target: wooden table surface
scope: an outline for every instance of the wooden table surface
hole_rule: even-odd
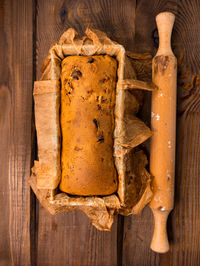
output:
[[[0,266],[19,265],[92,265],[106,266],[115,265],[177,265],[200,265],[200,178],[199,172],[200,164],[199,152],[200,144],[200,92],[199,88],[200,48],[200,0],[180,0],[174,1],[156,0],[29,0],[0,0],[0,150]],[[85,214],[79,211],[68,213],[63,213],[52,216],[39,204],[27,182],[33,161],[36,156],[36,140],[34,124],[32,90],[34,81],[40,78],[40,68],[51,44],[55,42],[64,31],[70,27],[74,28],[82,35],[88,26],[105,31],[110,38],[124,45],[126,49],[136,52],[155,54],[158,39],[155,22],[155,15],[165,10],[170,10],[177,14],[172,39],[173,48],[178,59],[178,97],[177,120],[177,146],[175,208],[169,217],[168,226],[168,232],[170,240],[170,251],[165,254],[157,254],[149,249],[153,227],[153,215],[147,206],[140,215],[125,217],[120,216],[116,217],[111,232],[100,232],[93,227]]]

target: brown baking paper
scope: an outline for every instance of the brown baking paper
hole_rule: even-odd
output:
[[[40,81],[35,82],[34,87],[35,116],[38,146],[38,153],[39,161],[35,161],[32,170],[32,175],[29,181],[32,188],[42,205],[52,214],[63,211],[71,211],[76,209],[80,209],[86,213],[91,220],[93,225],[100,230],[110,230],[113,222],[113,214],[120,213],[125,215],[134,214],[138,214],[151,199],[152,193],[150,186],[151,177],[145,168],[147,161],[146,157],[143,152],[136,147],[151,136],[151,131],[136,115],[142,103],[142,92],[137,89],[145,89],[149,90],[156,89],[152,84],[144,83],[138,83],[135,72],[128,58],[125,54],[125,50],[122,46],[108,38],[105,33],[96,30],[86,29],[86,36],[79,38],[75,30],[70,28],[63,34],[58,42],[51,47],[42,67],[42,76]],[[100,197],[96,196],[82,197],[69,195],[65,193],[61,193],[56,189],[60,181],[61,170],[60,159],[61,147],[59,111],[60,105],[60,85],[61,63],[64,58],[70,55],[94,55],[107,54],[116,58],[118,64],[116,90],[115,120],[114,141],[114,153],[115,163],[118,174],[119,184],[117,193],[109,196]]]

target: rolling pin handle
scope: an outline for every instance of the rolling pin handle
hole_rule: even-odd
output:
[[[163,13],[159,13],[156,17],[156,22],[158,30],[159,36],[159,48],[157,52],[156,56],[163,55],[174,55],[171,48],[171,36],[175,18],[175,16],[173,13],[167,12],[161,12]]]
[[[169,245],[167,233],[167,219],[170,211],[164,211],[156,209],[152,209],[152,210],[154,217],[154,223],[155,223],[153,236],[151,244],[151,246],[150,246],[153,251],[160,253],[165,253],[169,251]]]

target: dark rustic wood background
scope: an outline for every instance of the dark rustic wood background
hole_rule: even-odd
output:
[[[0,0],[0,177],[0,266],[19,265],[89,265],[94,266],[127,265],[175,265],[196,266],[200,265],[200,179],[199,171],[200,163],[200,136],[199,132],[200,122],[200,99],[199,80],[200,58],[200,0],[179,0],[175,1],[159,0],[37,0]],[[136,52],[147,52],[154,55],[158,41],[155,22],[155,15],[165,10],[171,10],[177,15],[172,40],[173,48],[178,59],[178,87],[176,185],[175,208],[169,217],[168,228],[170,243],[170,251],[165,254],[157,254],[149,249],[153,227],[153,217],[150,210],[147,206],[140,215],[125,217],[120,216],[116,217],[111,232],[100,232],[93,227],[85,214],[79,211],[71,213],[63,213],[52,216],[39,204],[27,182],[33,160],[36,155],[34,151],[36,145],[34,124],[32,90],[34,80],[39,79],[41,64],[46,55],[51,44],[55,42],[67,28],[73,27],[82,35],[88,25],[89,26],[105,31],[109,37],[124,45],[126,49]]]

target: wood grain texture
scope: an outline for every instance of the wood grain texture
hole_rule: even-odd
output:
[[[146,251],[149,244],[148,240],[152,233],[153,223],[152,214],[145,209],[142,214],[145,213],[145,217],[137,217],[140,226],[146,221],[146,225],[141,229],[146,248],[141,247],[140,252],[133,253],[133,249],[131,245],[137,238],[138,231],[134,229],[136,225],[134,217],[124,219],[125,233],[130,222],[132,228],[124,242],[124,255],[124,265],[130,265],[130,260],[142,265],[200,265],[200,246],[198,234],[199,208],[200,199],[199,194],[200,190],[199,183],[200,176],[199,171],[200,164],[199,151],[200,136],[199,132],[200,120],[199,69],[198,64],[199,56],[199,42],[196,29],[199,25],[199,17],[197,13],[200,7],[199,1],[148,1],[148,4],[142,0],[137,2],[136,13],[136,37],[134,51],[150,52],[153,56],[157,49],[157,39],[155,22],[151,20],[160,12],[169,10],[175,13],[176,17],[172,40],[172,45],[178,60],[178,99],[177,122],[176,180],[175,193],[175,209],[171,214],[168,221],[168,233],[170,241],[170,250],[167,254],[160,255],[150,252],[149,258],[147,258]],[[147,109],[142,115],[146,116]],[[147,227],[149,232],[144,232]],[[143,28],[137,26],[143,24]],[[157,255],[157,260],[153,259]],[[140,35],[140,39],[136,38]],[[146,34],[147,32],[152,34]]]
[[[109,265],[117,265],[117,247],[116,245],[117,239],[116,228],[117,222],[116,220],[111,232],[100,232],[92,226],[87,216],[80,211],[78,211],[71,213],[62,213],[52,216],[45,211],[40,209],[39,213],[40,215],[38,230],[38,256],[37,265]]]
[[[8,183],[9,169],[9,149],[8,149],[10,137],[10,123],[9,119],[11,111],[11,95],[10,91],[8,87],[8,83],[9,71],[7,65],[7,61],[3,53],[0,53],[0,106],[0,152],[1,150],[0,157],[0,170],[1,168],[0,175],[1,184],[0,191],[0,200],[1,204],[0,213],[0,217],[4,217],[4,219],[0,219],[0,235],[1,233],[0,242],[0,265],[5,266],[11,263],[10,249],[9,236],[8,231],[9,233],[9,192],[8,188],[9,182]],[[4,3],[0,3],[0,32],[1,36],[0,41],[0,49],[6,51],[6,45],[5,22],[5,10]],[[3,208],[1,207],[6,206]]]
[[[38,212],[39,217],[38,226],[38,240],[37,263],[39,265],[117,265],[117,260],[121,259],[117,257],[117,232],[121,233],[117,228],[117,220],[116,218],[111,232],[101,232],[95,229],[85,214],[78,212],[57,214],[56,216],[50,216],[40,205]],[[70,27],[74,28],[81,34],[83,34],[87,26],[96,27],[97,22],[100,26],[99,29],[105,29],[104,21],[105,15],[102,10],[103,7],[107,13],[107,19],[112,19],[112,14],[110,8],[111,3],[104,1],[97,1],[95,5],[93,1],[43,1],[39,0],[37,8],[37,59],[37,80],[40,76],[39,70],[46,55],[52,43],[58,40],[62,33]],[[120,12],[125,12],[119,0],[115,2]],[[123,38],[123,29],[121,29],[121,35]],[[118,250],[122,247],[118,245]]]
[[[176,202],[175,209],[172,215],[172,220],[173,244],[171,248],[172,256],[172,263],[179,265],[200,265],[200,253],[199,226],[198,222],[200,218],[199,208],[200,200],[200,186],[199,182],[200,178],[200,153],[199,149],[200,139],[199,129],[200,125],[200,109],[199,62],[199,52],[200,46],[198,36],[196,29],[197,25],[200,25],[199,16],[196,11],[200,9],[200,1],[179,1],[178,5],[177,22],[175,26],[176,33],[174,37],[175,41],[174,46],[179,59],[178,62],[179,70],[178,89],[177,132],[177,160],[176,191]]]
[[[38,0],[38,45],[39,49],[38,53],[38,70],[39,70],[45,57],[48,53],[49,45],[57,41],[62,33],[70,27],[74,28],[80,35],[83,35],[87,27],[96,28],[100,30],[105,31],[110,38],[117,41],[123,45],[128,49],[131,49],[131,46],[134,40],[135,27],[134,23],[135,19],[135,0],[124,0],[123,2],[119,0],[100,0],[96,1],[92,0],[64,0],[54,1],[56,0],[44,1]],[[39,72],[37,76],[41,76]],[[43,56],[39,56],[40,53]]]
[[[200,106],[199,37],[200,20],[199,16],[200,4],[198,0],[182,0],[178,1],[158,0],[87,0],[25,0],[1,0],[0,5],[0,120],[0,178],[1,182],[0,193],[0,265],[94,265],[108,266],[113,265],[181,265],[189,265],[196,266],[200,265],[200,213],[199,209],[200,205],[200,176],[199,172],[200,162],[199,154],[200,142]],[[93,227],[85,214],[79,211],[71,213],[62,213],[52,216],[43,209],[30,191],[27,181],[30,171],[31,160],[38,156],[30,151],[35,146],[34,123],[31,130],[32,110],[32,81],[40,78],[40,68],[51,44],[55,42],[67,28],[73,27],[82,35],[88,26],[105,31],[110,38],[119,42],[133,52],[149,53],[153,56],[157,50],[158,42],[158,36],[154,18],[160,11],[172,10],[176,15],[176,19],[172,39],[172,45],[178,60],[178,99],[177,122],[177,155],[175,207],[168,220],[168,231],[170,242],[170,251],[162,255],[152,252],[149,247],[153,230],[153,215],[147,206],[139,216],[120,217],[116,218],[111,232],[100,232]],[[145,103],[144,108],[140,113],[141,117],[148,123],[149,106]],[[145,98],[147,103],[150,99],[148,91]],[[144,148],[148,150],[148,142]]]
[[[1,249],[0,262],[1,265],[30,265],[30,236],[29,232],[30,194],[30,189],[27,180],[30,174],[31,134],[32,95],[32,1],[17,1],[7,0],[1,2],[0,6],[1,14],[0,18],[1,22],[1,66],[0,85],[1,117],[0,121],[1,133],[1,176],[0,211],[1,218],[0,227],[0,245]]]

